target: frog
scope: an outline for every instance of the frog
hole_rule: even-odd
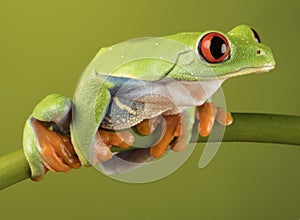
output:
[[[275,66],[275,61],[271,49],[267,46],[261,43],[258,33],[247,25],[238,25],[226,33],[215,30],[211,30],[200,32],[183,32],[162,37],[140,38],[123,42],[110,47],[101,48],[82,74],[72,99],[59,94],[51,94],[38,103],[25,123],[23,135],[23,148],[31,170],[31,178],[38,181],[42,179],[47,171],[58,172],[69,172],[71,168],[78,168],[82,165],[87,166],[98,164],[109,173],[122,173],[137,167],[145,161],[157,160],[166,154],[169,149],[176,152],[184,150],[190,142],[193,126],[197,121],[198,133],[202,136],[209,136],[215,122],[227,126],[233,122],[231,115],[211,102],[211,97],[227,79],[242,75],[263,73],[272,70]],[[134,135],[127,129],[133,128],[142,135],[151,135],[159,125],[162,129],[159,140],[136,149],[126,150],[135,143]],[[125,150],[118,153],[111,153],[112,145]],[[124,161],[119,164],[118,159]]]

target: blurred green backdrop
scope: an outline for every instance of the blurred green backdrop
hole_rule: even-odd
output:
[[[133,38],[147,36],[159,36],[184,31],[200,31],[210,29],[226,31],[239,24],[245,23],[255,28],[261,36],[262,40],[272,48],[277,62],[277,69],[268,74],[248,76],[232,79],[225,83],[223,87],[229,110],[237,112],[255,112],[278,113],[300,115],[299,104],[300,98],[298,61],[300,48],[299,15],[299,2],[290,0],[282,1],[263,1],[259,0],[243,1],[236,0],[216,1],[187,0],[183,1],[160,0],[144,1],[112,1],[90,0],[86,1],[64,0],[43,1],[29,0],[25,1],[0,1],[0,64],[1,72],[0,89],[1,141],[0,156],[21,147],[23,124],[34,106],[41,98],[50,93],[56,92],[72,96],[77,81],[81,73],[99,48]],[[296,220],[300,218],[300,147],[280,145],[249,143],[227,143],[222,145],[213,162],[204,169],[198,169],[198,162],[204,145],[199,145],[190,158],[181,168],[166,178],[149,184],[131,184],[119,182],[106,177],[94,170],[85,168],[73,171],[69,174],[48,174],[44,182],[36,183],[27,180],[0,192],[0,219],[178,219],[280,219],[291,219]]]

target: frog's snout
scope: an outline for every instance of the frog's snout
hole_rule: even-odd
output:
[[[273,54],[270,48],[264,45],[259,45],[261,46],[257,47],[255,52],[257,57],[263,61],[264,65],[263,65],[265,70],[268,71],[269,71],[275,68],[275,64],[276,64]]]

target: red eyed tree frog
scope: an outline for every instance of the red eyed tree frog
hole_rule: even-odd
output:
[[[181,33],[157,38],[146,38],[127,41],[111,47],[101,49],[83,73],[76,90],[73,100],[61,95],[53,94],[46,97],[35,107],[25,126],[23,138],[24,151],[32,172],[32,178],[38,180],[42,178],[46,170],[67,172],[72,168],[99,163],[111,173],[122,172],[124,164],[109,163],[115,156],[130,162],[138,162],[161,157],[169,147],[175,151],[182,151],[190,140],[193,126],[195,119],[199,120],[198,129],[200,135],[208,136],[215,121],[224,125],[229,125],[232,121],[230,114],[210,103],[209,99],[226,79],[245,74],[266,72],[274,68],[275,62],[270,48],[262,44],[257,33],[246,25],[239,25],[227,33],[216,31],[194,32]],[[151,146],[113,155],[110,150],[111,145],[123,148],[131,146],[134,142],[134,138],[130,131],[125,129],[135,127],[137,131],[144,135],[149,135],[159,124],[163,124],[164,132],[159,141]]]

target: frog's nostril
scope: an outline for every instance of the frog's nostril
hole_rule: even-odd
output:
[[[259,49],[256,51],[257,55],[260,55],[261,54],[261,50]]]

